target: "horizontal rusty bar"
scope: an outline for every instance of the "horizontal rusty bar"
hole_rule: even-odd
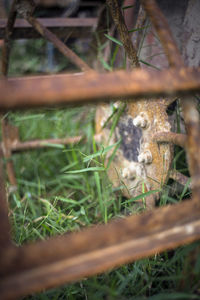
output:
[[[40,23],[45,27],[50,30],[55,34],[56,34],[58,38],[66,39],[68,36],[73,38],[88,37],[96,26],[97,24],[97,18],[39,18]],[[17,19],[14,27],[14,31],[12,35],[12,39],[24,39],[37,38],[41,38],[40,34],[35,31],[32,27],[26,20],[22,19]],[[7,19],[0,19],[0,39],[3,39],[5,34],[5,28],[7,23]]]
[[[40,140],[31,140],[23,142],[19,141],[14,141],[10,143],[10,151],[15,152],[25,151],[30,150],[52,147],[52,145],[59,145],[57,144],[64,145],[75,144],[80,142],[83,141],[87,141],[86,137],[83,135],[81,136],[75,136],[63,138],[46,139]],[[101,134],[95,134],[94,137],[95,141],[99,141],[101,137]],[[3,143],[3,141],[1,144],[2,147]]]
[[[192,179],[191,178],[186,176],[174,169],[173,169],[171,170],[170,170],[169,174],[169,178],[173,179],[175,181],[184,186],[187,185],[187,187],[191,189],[192,187],[191,181],[190,183],[188,182]]]
[[[38,140],[34,140],[23,142],[18,141],[15,143],[16,142],[11,143],[10,147],[12,152],[24,151],[28,150],[32,150],[36,149],[49,147],[52,145],[60,144],[63,145],[74,144],[80,142],[83,138],[83,136],[73,136],[75,137],[61,138],[50,139]]]
[[[176,145],[178,145],[182,147],[186,147],[187,137],[187,135],[185,134],[180,134],[172,132],[159,132],[155,134],[154,133],[153,139],[154,141],[161,142],[167,142],[172,143]]]
[[[191,68],[182,68],[178,70],[174,69],[170,69],[158,72],[154,70],[135,70],[131,72],[120,71],[104,74],[99,74],[92,71],[82,75],[54,75],[46,77],[42,77],[17,79],[4,79],[0,80],[0,88],[1,92],[0,101],[0,109],[3,110],[39,107],[61,105],[72,105],[89,103],[95,103],[98,101],[107,101],[123,99],[127,100],[135,98],[180,95],[186,95],[200,91],[200,73],[199,69]]]
[[[161,252],[167,249],[171,249],[189,242],[200,239],[200,204],[194,201],[186,201],[178,204],[160,208],[150,211],[138,216],[131,216],[124,219],[116,220],[107,225],[100,225],[83,231],[78,233],[74,233],[29,245],[7,251],[0,259],[2,277],[0,285],[0,291],[2,299],[11,299],[41,290],[45,288],[50,288],[88,276],[94,275],[114,267]]]

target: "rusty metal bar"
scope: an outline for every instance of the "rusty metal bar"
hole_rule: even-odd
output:
[[[192,179],[193,191],[196,195],[200,195],[200,187],[199,183],[200,171],[200,158],[199,154],[200,142],[199,136],[200,128],[200,122],[199,113],[197,109],[196,103],[193,97],[188,98],[184,97],[180,102],[183,112],[184,119],[186,127],[187,135],[187,153],[190,173],[193,178]],[[161,41],[165,51],[168,57],[170,64],[179,68],[183,67],[183,61],[177,47],[172,35],[166,19],[154,0],[141,0],[141,1],[155,28]],[[194,198],[197,199],[197,197]]]
[[[1,145],[4,157],[6,160],[6,166],[8,178],[10,183],[13,186],[14,190],[17,186],[17,181],[15,175],[14,167],[12,159],[12,155],[11,144],[13,139],[18,136],[18,132],[16,132],[16,128],[9,124],[7,118],[3,118],[1,123],[2,127],[2,141]]]
[[[73,38],[87,37],[91,34],[93,30],[97,25],[97,18],[38,18],[38,20],[43,26],[52,31],[58,38],[65,39],[69,36]],[[16,19],[12,35],[12,39],[21,39],[40,38],[41,36],[26,20],[22,19]],[[5,35],[5,28],[7,23],[7,19],[0,19],[0,39],[3,39]]]
[[[167,142],[172,143],[179,146],[184,147],[186,146],[187,136],[184,134],[179,134],[172,132],[158,132],[153,136],[153,140],[157,142]]]
[[[176,170],[171,170],[169,174],[169,176],[170,178],[184,186],[187,184],[189,183],[187,182],[191,179],[190,178],[184,175]],[[192,188],[192,184],[190,183],[188,186],[188,188]]]
[[[139,259],[191,242],[200,238],[200,215],[199,204],[192,201],[187,201],[176,205],[160,208],[150,211],[138,216],[132,216],[116,221],[112,222],[108,225],[103,225],[92,228],[79,233],[74,233],[61,237],[53,238],[47,241],[37,242],[34,244],[16,248],[15,252],[6,252],[4,258],[0,257],[1,263],[1,273],[5,274],[0,284],[0,291],[2,299],[11,299],[35,292],[45,288],[50,288],[88,276],[102,272],[109,269],[134,260]]]
[[[89,103],[95,103],[98,101],[106,101],[122,99],[132,99],[144,97],[153,97],[179,95],[186,95],[200,91],[200,74],[199,69],[189,68],[183,68],[179,70],[171,69],[162,71],[146,70],[135,70],[131,72],[120,71],[104,74],[99,74],[91,71],[88,74],[72,76],[74,75],[61,75],[44,78],[39,77],[28,79],[29,78],[20,79],[0,80],[0,88],[1,92],[0,101],[0,109],[5,110],[23,108],[39,107],[61,105],[73,105]]]
[[[35,8],[33,3],[26,0],[18,0],[18,3],[16,8],[19,15],[21,16],[29,22],[33,27],[33,28],[41,34],[41,36],[53,43],[56,48],[66,57],[74,64],[79,67],[82,71],[88,71],[92,69],[76,54],[70,49],[50,31],[40,23],[37,19],[32,16],[34,9]]]
[[[34,140],[30,141],[22,142],[19,141],[10,145],[12,153],[13,152],[14,152],[30,150],[42,148],[49,147],[53,144],[59,144],[63,145],[74,144],[80,142],[83,138],[83,136],[73,136],[75,137],[61,138],[50,139],[38,140]]]
[[[167,21],[165,17],[159,8],[154,0],[139,0],[142,4],[157,32],[164,48],[171,67],[179,67],[184,64],[183,63],[179,50],[172,35]]]
[[[200,157],[199,153],[200,145],[200,122],[199,113],[197,109],[197,104],[194,98],[194,97],[185,97],[180,101],[183,112],[184,119],[186,126],[187,136],[187,140],[186,145],[189,170],[192,177],[192,181],[193,191],[196,195],[200,195],[200,186],[199,182],[200,174]],[[197,197],[194,198],[198,201]]]
[[[74,64],[78,67],[83,71],[88,71],[92,69],[77,55],[70,49],[60,40],[58,39],[56,35],[55,35],[47,29],[36,19],[31,16],[28,16],[27,19],[28,22],[45,38],[54,44],[55,47],[66,57]]]
[[[42,148],[46,148],[50,147],[54,144],[58,144],[65,145],[74,144],[78,143],[83,140],[84,141],[86,141],[86,137],[84,136],[72,136],[74,137],[60,138],[49,139],[37,140],[32,140],[24,142],[19,141],[13,141],[10,145],[10,149],[12,152],[16,152],[30,150],[38,149]],[[98,134],[94,135],[94,141],[99,141],[100,139],[100,134]]]
[[[14,24],[17,16],[17,12],[16,7],[18,0],[13,0],[10,11],[9,12],[8,18],[5,30],[4,45],[3,43],[2,54],[2,75],[6,77],[8,73],[9,65],[9,60],[11,44],[11,38],[14,28]],[[13,162],[11,156],[11,152],[9,146],[9,141],[8,130],[7,121],[6,119],[2,119],[2,137],[4,145],[3,151],[5,159],[7,160],[6,164],[7,174],[10,182],[15,188],[17,183],[15,175]]]
[[[10,48],[10,42],[11,44],[10,38],[11,38],[14,27],[14,24],[16,19],[17,13],[16,8],[16,4],[18,0],[13,0],[13,1],[9,14],[5,30],[4,44],[2,50],[2,73],[5,77],[7,75],[8,69],[9,60]]]
[[[12,299],[47,288],[54,287],[64,283],[80,279],[85,276],[90,276],[128,262],[145,257],[191,242],[200,238],[200,204],[198,200],[198,194],[194,193],[194,201],[187,201],[171,206],[156,209],[139,216],[133,216],[112,222],[108,225],[97,226],[79,233],[75,233],[15,249],[11,248],[0,257],[0,272],[2,279],[0,283],[0,294],[3,299]],[[177,66],[181,69],[172,69],[160,72],[153,71],[137,70],[133,72],[116,72],[112,74],[97,74],[93,72],[83,75],[74,76],[65,75],[43,78],[36,78],[1,80],[0,85],[1,90],[0,107],[2,109],[45,106],[59,104],[73,104],[98,101],[104,101],[124,98],[169,95],[186,95],[200,90],[200,74],[199,70],[183,68],[181,63],[176,65],[171,55],[173,52],[177,55],[176,49],[167,44],[169,49],[168,54],[171,65]],[[197,155],[191,160],[192,152],[197,150],[198,141],[197,130],[198,117],[189,102],[184,100],[183,105],[189,135],[188,142],[190,165],[198,162]],[[198,164],[197,168],[190,166],[196,177],[198,174]],[[189,148],[194,146],[193,151]],[[30,99],[29,104],[26,99]],[[192,131],[194,125],[194,134]]]
[[[2,160],[3,156],[2,150],[0,147],[0,226],[1,230],[0,237],[0,256],[3,257],[5,253],[7,247],[11,245],[11,231],[8,216],[8,207],[7,203],[6,194],[4,183],[3,168],[3,164]]]

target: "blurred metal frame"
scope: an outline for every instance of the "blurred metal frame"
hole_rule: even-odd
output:
[[[193,68],[185,68],[165,18],[154,0],[140,0],[159,36],[169,60],[170,68],[161,72],[141,70],[135,70],[131,72],[120,71],[107,74],[99,74],[91,70],[84,74],[77,75],[76,82],[73,81],[75,75],[64,75],[48,76],[43,78],[1,79],[0,84],[1,91],[0,108],[3,111],[22,108],[75,104],[94,103],[98,101],[110,101],[111,99],[131,97],[139,98],[144,96],[177,95],[184,96],[181,101],[187,132],[187,136],[184,142],[188,156],[189,168],[192,178],[193,195],[192,199],[173,205],[155,209],[136,216],[132,216],[103,225],[95,226],[78,233],[72,233],[65,236],[52,238],[46,241],[38,242],[21,247],[15,247],[10,238],[10,231],[5,191],[1,173],[0,198],[1,241],[0,254],[0,274],[1,278],[0,287],[0,292],[2,299],[15,299],[31,293],[54,287],[105,271],[116,266],[155,254],[200,239],[200,203],[199,199],[200,193],[200,158],[198,154],[200,145],[199,132],[199,119],[192,96],[200,90],[200,70]],[[36,92],[33,87],[39,82]],[[161,137],[167,141],[170,137]],[[42,103],[40,97],[41,93],[43,96]],[[191,94],[191,97],[184,97]]]

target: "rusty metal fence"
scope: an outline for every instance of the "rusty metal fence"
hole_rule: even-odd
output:
[[[62,42],[58,38],[54,33],[58,33],[57,28],[62,27],[60,38],[65,29],[71,26],[88,28],[97,23],[97,19],[71,21],[67,20],[58,20],[54,23],[35,19],[32,14],[33,9],[32,1],[14,0],[9,15],[7,25],[1,20],[0,33],[5,29],[2,70],[4,77],[0,81],[0,109],[4,111],[28,108],[64,105],[81,105],[87,103],[109,102],[110,100],[131,98],[136,101],[142,97],[175,96],[181,96],[181,105],[186,127],[187,135],[168,134],[162,134],[157,137],[158,140],[176,143],[186,148],[190,174],[192,178],[192,199],[174,205],[154,209],[137,216],[130,216],[106,225],[100,225],[82,231],[20,247],[15,247],[11,242],[7,203],[1,165],[0,184],[0,222],[1,226],[0,243],[0,291],[1,299],[12,299],[45,289],[54,287],[105,271],[116,266],[155,254],[199,239],[200,235],[200,158],[199,154],[200,140],[199,116],[194,99],[194,94],[200,91],[200,68],[189,68],[184,65],[183,61],[172,35],[165,17],[154,0],[141,0],[140,2],[150,19],[161,41],[171,68],[159,72],[146,70],[137,68],[132,71],[119,71],[103,74],[94,71]],[[8,67],[10,43],[13,37],[27,36],[26,32],[37,37],[37,32],[50,41],[77,66],[85,73],[76,74],[76,81],[73,74],[31,77],[25,78],[6,78]],[[138,63],[134,47],[130,46],[130,42],[127,38],[126,29],[117,0],[106,0],[126,51],[133,65],[137,67]],[[4,157],[9,158],[13,151],[34,147],[43,146],[39,141],[33,145],[21,143],[18,139],[12,137],[12,132],[5,120],[3,125],[4,139]],[[11,163],[7,168],[12,183],[16,184]],[[52,141],[57,142],[69,143],[78,141],[82,138],[76,136],[74,140]],[[20,19],[15,22],[17,13],[29,22]],[[36,31],[32,32],[29,23]]]

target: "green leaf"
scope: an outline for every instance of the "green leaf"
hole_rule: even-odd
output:
[[[111,156],[109,158],[106,169],[107,171],[109,169],[110,165],[113,160],[118,149],[120,145],[121,141],[121,138],[117,143],[112,146],[116,145]]]
[[[122,9],[124,10],[134,7],[134,5],[131,5],[127,6],[123,6]]]
[[[123,46],[123,43],[115,38],[111,36],[110,36],[107,34],[104,35],[113,42],[121,46]]]
[[[112,71],[112,67],[104,60],[102,56],[99,57],[100,61],[105,69],[109,71]]]
[[[119,50],[119,46],[118,43],[115,47],[111,60],[111,62],[110,63],[113,68],[114,64],[117,54]]]
[[[42,145],[53,148],[57,148],[62,149],[66,147],[62,144],[47,143],[45,143],[45,142],[41,144],[44,144]]]
[[[41,119],[45,117],[45,114],[34,114],[30,115],[20,116],[18,118],[18,115],[15,119],[15,122],[22,122],[33,119],[39,118]]]
[[[113,120],[112,126],[110,131],[109,138],[109,143],[110,141],[110,140],[117,125],[120,118],[126,107],[126,103],[121,103],[116,115],[115,116]]]
[[[100,173],[96,172],[93,174],[95,175],[95,179],[97,190],[98,198],[101,211],[103,217],[103,215],[104,209],[102,195],[101,186],[99,174]]]
[[[103,148],[99,151],[93,154],[89,155],[83,159],[83,162],[87,162],[93,159],[94,158],[99,157],[97,156],[102,156],[104,155],[114,147],[118,145],[119,144],[119,140],[118,142],[112,145],[108,146],[104,148],[102,147]]]
[[[145,27],[136,28],[129,30],[129,33],[138,31],[143,30],[151,26],[143,26]]]
[[[153,190],[149,191],[145,193],[143,193],[139,195],[124,202],[121,204],[125,204],[137,201],[138,200],[146,197],[150,195],[154,194],[158,192],[160,192],[160,190]]]
[[[139,62],[140,62],[150,67],[154,68],[158,70],[160,70],[160,68],[156,67],[156,66],[149,63],[145,61],[140,59]]]
[[[191,182],[191,178],[189,178],[184,187],[184,188],[180,197],[180,201],[181,201],[185,194],[187,190],[188,189]]]
[[[92,171],[96,171],[94,172],[99,171],[105,171],[105,168],[101,167],[89,167],[91,168],[86,168],[79,170],[69,171],[64,173],[71,174],[82,173]]]

